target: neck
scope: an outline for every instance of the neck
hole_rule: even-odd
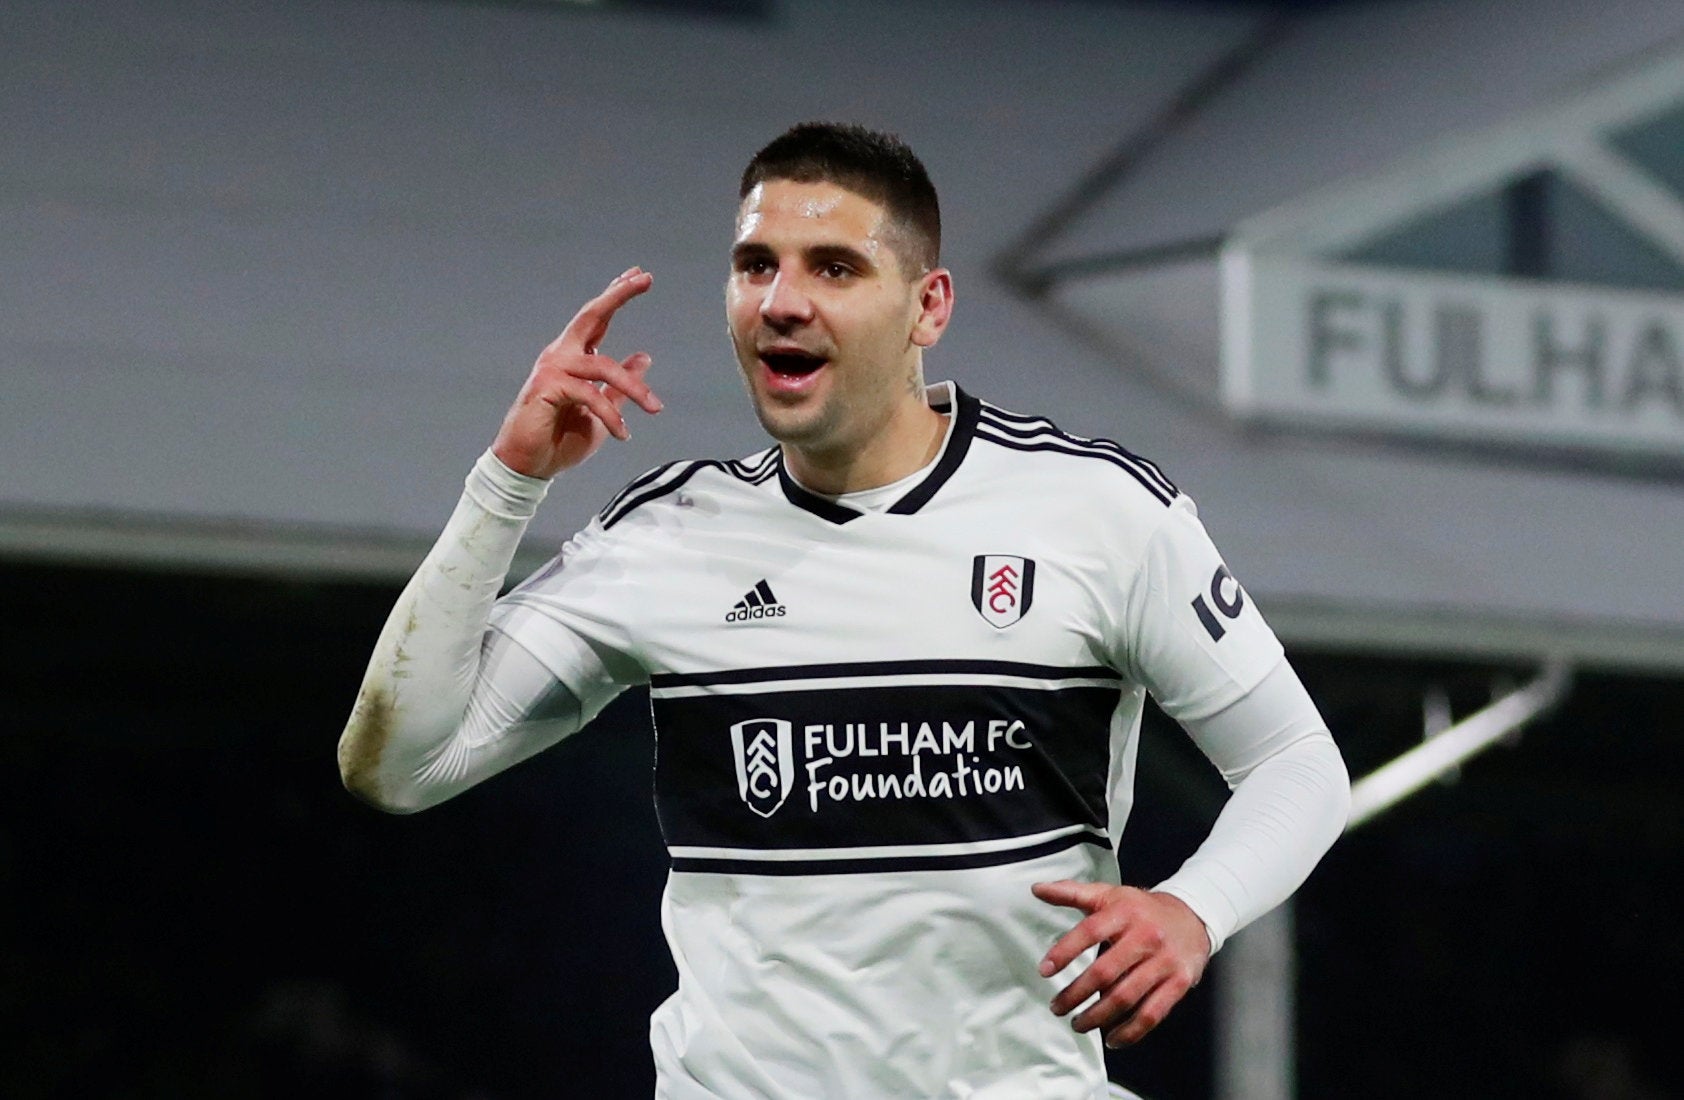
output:
[[[831,496],[880,487],[907,477],[930,462],[939,451],[947,428],[947,418],[933,410],[921,397],[915,406],[903,406],[888,424],[883,425],[863,445],[817,451],[786,443],[783,448],[785,464],[797,481],[815,492]]]

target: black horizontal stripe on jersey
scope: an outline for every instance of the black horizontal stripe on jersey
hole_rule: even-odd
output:
[[[1028,861],[1081,845],[1089,845],[1109,850],[1112,846],[1108,838],[1091,832],[1079,832],[1018,848],[969,853],[854,857],[827,859],[775,860],[714,857],[672,857],[670,866],[674,871],[771,876],[856,874],[908,871],[975,869]]]
[[[717,469],[748,484],[761,484],[775,473],[777,451],[773,449],[748,460],[693,460],[670,463],[644,474],[620,491],[598,515],[604,529],[609,528],[640,506],[675,491],[704,469]]]
[[[650,692],[656,736],[655,802],[663,836],[669,847],[758,851],[843,849],[980,844],[1080,828],[1106,832],[1111,716],[1121,696],[1121,683],[1006,683],[960,678],[953,682],[908,684],[791,681],[787,687],[746,691]]]
[[[702,673],[655,673],[650,678],[651,689],[698,686],[726,685],[831,678],[860,678],[906,675],[990,675],[1042,680],[1103,679],[1121,683],[1121,673],[1104,666],[1056,666],[994,660],[957,658],[823,663],[720,670]]]
[[[1045,417],[1029,416],[1008,412],[993,406],[984,406],[981,421],[996,430],[1024,440],[1052,437],[1080,448],[1091,448],[1113,456],[1133,465],[1172,497],[1179,495],[1179,490],[1155,463],[1110,439],[1080,437],[1064,431]]]
[[[1003,447],[1024,452],[1048,452],[1105,461],[1125,471],[1154,497],[1167,506],[1179,495],[1179,490],[1167,491],[1158,484],[1156,479],[1136,465],[1118,456],[1103,450],[1083,447],[1068,442],[1060,436],[1051,435],[1030,439],[1022,439],[1000,432],[993,426],[985,423],[979,426],[977,434],[979,438]]]

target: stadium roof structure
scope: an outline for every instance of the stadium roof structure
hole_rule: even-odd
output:
[[[1251,5],[1002,5],[782,2],[765,25],[537,4],[224,5],[212,19],[161,0],[66,6],[34,0],[9,20],[0,65],[27,108],[1,138],[0,223],[12,246],[1,255],[0,556],[398,580],[414,568],[533,355],[580,302],[633,261],[658,271],[659,289],[615,321],[614,345],[654,352],[667,415],[569,477],[535,520],[516,572],[535,566],[631,476],[674,457],[743,455],[760,441],[719,330],[719,280],[741,158],[792,119],[837,112],[898,129],[919,149],[944,191],[944,254],[959,278],[959,316],[928,368],[981,396],[1150,455],[1195,499],[1231,566],[1287,641],[1336,649],[1565,657],[1581,665],[1684,667],[1684,604],[1668,590],[1684,508],[1667,409],[1680,264],[1671,114],[1680,63],[1653,43],[1684,32],[1684,9],[1669,0],[1632,0],[1594,10],[1578,0],[1429,0],[1319,5],[1280,16]],[[1547,419],[1509,437],[1448,416],[1435,386],[1470,396],[1481,343],[1471,313],[1512,318],[1544,289],[1605,312],[1609,405],[1641,398],[1644,437],[1621,436],[1593,417]],[[1327,271],[1341,281],[1318,305],[1323,358],[1388,377],[1393,326],[1446,352],[1393,378],[1410,401],[1321,412],[1268,368],[1293,361],[1292,330],[1241,325],[1225,278],[1252,293],[1284,293]],[[1585,407],[1594,320],[1582,312],[1552,320],[1549,385]],[[657,58],[628,95],[618,81],[628,56]],[[847,46],[824,66],[804,47],[817,36]],[[1004,253],[1005,283],[975,276]],[[78,421],[110,430],[66,432],[68,396]],[[1437,288],[1478,309],[1439,310]],[[881,62],[863,86],[853,56]]]
[[[1162,409],[1138,449],[1185,454],[1197,439],[1196,495],[1223,523],[1222,544],[1268,564],[1268,584],[1251,583],[1283,637],[1339,647],[1564,657],[1578,663],[1684,668],[1684,602],[1667,593],[1684,519],[1684,48],[1648,51],[1635,63],[1604,40],[1562,38],[1562,15],[1540,14],[1557,47],[1542,65],[1525,32],[1478,34],[1494,5],[1406,5],[1267,24],[1117,155],[1075,201],[1035,228],[1002,265],[1013,280],[1150,388]],[[1410,61],[1427,53],[1442,62],[1428,71]],[[1445,87],[1445,71],[1470,84]]]

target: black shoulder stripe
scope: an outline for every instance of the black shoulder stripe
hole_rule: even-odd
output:
[[[1002,433],[998,435],[992,425],[979,425],[978,437],[1009,449],[1030,452],[1050,452],[1105,461],[1125,471],[1153,496],[1167,506],[1179,495],[1178,490],[1162,488],[1152,476],[1136,465],[1110,452],[1100,449],[1082,448],[1057,437],[1048,436],[1029,440],[1019,439]]]
[[[704,469],[717,469],[749,484],[758,484],[775,475],[777,449],[773,448],[748,460],[700,460],[669,463],[636,479],[612,499],[598,515],[604,529],[609,528],[640,506],[677,490]]]
[[[1165,492],[1174,498],[1180,491],[1155,464],[1109,440],[1078,437],[1057,431],[1023,429],[1013,426],[989,423],[989,427],[995,434],[991,437],[997,439],[1008,436],[1022,442],[1046,440],[1062,443],[1075,450],[1107,456],[1134,466],[1145,476],[1150,478]]]
[[[1056,424],[1043,416],[1033,416],[1011,412],[993,405],[984,404],[982,410],[984,417],[997,423],[1019,425],[1025,427],[1058,430]]]
[[[1093,448],[1106,452],[1135,465],[1173,497],[1179,495],[1179,490],[1154,462],[1125,448],[1111,439],[1082,437],[1062,430],[1044,417],[1032,417],[1009,413],[992,406],[984,406],[984,421],[1000,431],[1027,440],[1048,434],[1074,446]]]
[[[757,484],[770,478],[775,472],[776,460],[781,452],[779,448],[773,447],[747,459],[730,461],[726,464],[732,474],[742,480]]]
[[[1114,441],[1107,439],[1094,439],[1092,444],[1113,451],[1129,461],[1138,465],[1157,480],[1160,485],[1173,496],[1179,495],[1179,489],[1163,472],[1155,462],[1123,447]]]
[[[635,478],[614,495],[598,513],[599,517],[605,517],[614,510],[629,495],[656,481],[682,463],[678,461],[672,461],[654,468]]]
[[[699,471],[714,463],[703,461],[673,463],[668,469],[677,470],[677,475],[640,493],[628,496],[598,515],[605,529],[611,527],[626,515],[640,506],[677,490]]]
[[[988,407],[985,411],[984,422],[997,433],[1013,436],[1025,441],[1043,438],[1052,438],[1077,448],[1103,452],[1132,465],[1157,484],[1159,488],[1172,497],[1179,496],[1179,490],[1156,464],[1108,439],[1091,439],[1064,432],[1043,418],[1009,417],[997,416],[998,411]]]

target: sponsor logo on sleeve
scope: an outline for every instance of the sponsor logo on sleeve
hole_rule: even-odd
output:
[[[1221,641],[1228,630],[1212,609],[1212,605],[1223,619],[1236,620],[1245,606],[1244,592],[1225,565],[1220,565],[1214,573],[1209,586],[1209,602],[1202,592],[1190,602],[1200,622],[1215,643]]]

